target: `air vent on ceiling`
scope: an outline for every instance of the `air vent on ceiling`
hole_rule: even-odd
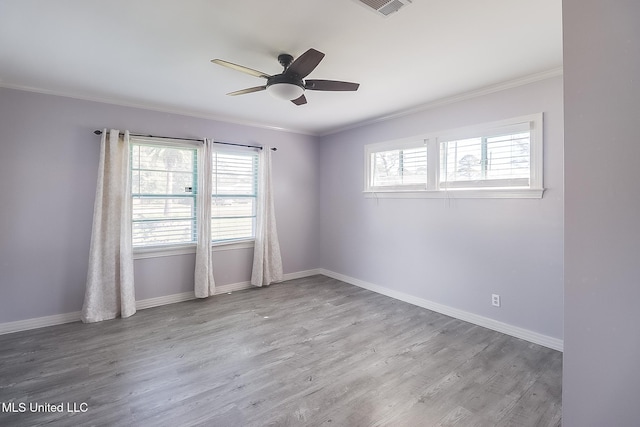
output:
[[[358,3],[362,4],[372,9],[378,13],[384,16],[388,16],[396,12],[408,4],[412,3],[412,0],[353,0]]]

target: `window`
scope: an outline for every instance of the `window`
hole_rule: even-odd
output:
[[[197,148],[187,146],[132,142],[131,147],[132,222],[132,242],[134,247],[171,245],[196,242],[196,205],[197,183]]]
[[[205,171],[198,171],[198,146],[178,140],[162,140],[150,138],[131,137],[132,238],[133,247],[144,251],[167,250],[185,245],[192,248],[179,253],[191,253],[197,240],[197,217],[198,173],[212,173],[211,214],[211,244],[223,244],[254,239],[256,226],[258,161],[258,151],[245,149],[235,150],[222,147],[215,149]]]
[[[371,175],[370,188],[375,189],[424,189],[427,182],[427,148],[424,141],[407,141],[398,148],[386,149],[381,149],[384,151],[372,151],[369,157]]]
[[[372,197],[501,197],[542,198],[542,113],[523,117],[403,140],[369,145],[365,147],[365,193]]]
[[[244,151],[217,151],[213,153],[212,162],[212,185],[213,189],[212,200],[212,240],[216,242],[251,239],[255,238],[257,186],[258,152]]]

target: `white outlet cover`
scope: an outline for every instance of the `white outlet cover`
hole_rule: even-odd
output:
[[[500,307],[501,303],[500,300],[500,296],[497,294],[492,294],[492,305],[498,307]]]

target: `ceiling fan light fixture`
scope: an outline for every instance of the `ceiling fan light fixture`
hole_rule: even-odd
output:
[[[216,64],[257,77],[263,78],[267,80],[265,85],[258,86],[227,93],[230,96],[241,95],[265,90],[276,98],[289,101],[298,106],[306,104],[307,100],[304,94],[306,90],[319,91],[355,91],[360,87],[358,83],[330,80],[304,80],[318,65],[326,54],[311,48],[294,60],[290,54],[279,54],[278,60],[284,69],[281,74],[271,75],[220,59],[211,60]]]
[[[304,92],[304,88],[296,84],[292,83],[283,82],[281,83],[275,83],[268,86],[267,87],[266,91],[276,98],[286,100],[293,100],[299,98]]]

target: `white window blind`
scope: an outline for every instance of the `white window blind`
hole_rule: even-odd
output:
[[[385,144],[379,148],[373,147],[368,152],[368,166],[369,174],[367,186],[371,189],[425,189],[427,181],[427,148],[423,141],[399,141],[391,144]]]
[[[258,165],[258,152],[249,150],[235,151],[220,150],[213,153],[212,162],[212,185],[213,189],[212,200],[212,241],[217,242],[251,239],[255,238]]]
[[[369,197],[410,198],[416,197],[437,198],[541,198],[543,194],[543,113],[529,115],[430,134],[426,134],[402,140],[365,145],[365,180],[364,193]]]
[[[485,187],[530,187],[530,131],[502,134],[442,142],[440,148],[440,188]]]
[[[132,238],[134,247],[170,245],[196,242],[196,226],[197,162],[197,152],[196,148],[146,144],[133,142],[131,148],[132,219]]]

